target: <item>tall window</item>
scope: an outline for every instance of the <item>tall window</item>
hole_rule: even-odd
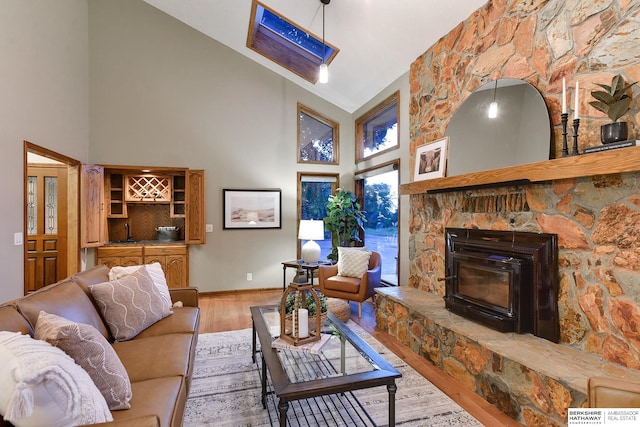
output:
[[[339,179],[338,174],[306,173],[298,172],[298,225],[300,220],[322,220],[326,215],[326,207],[329,196],[335,192],[339,185]],[[326,259],[331,252],[331,235],[325,230],[325,239],[317,242],[321,248],[321,259]],[[297,258],[300,258],[302,245],[307,242],[298,240],[297,249]]]
[[[355,176],[356,182],[356,192],[358,199],[363,200],[363,209],[366,213],[364,240],[365,246],[369,249],[380,253],[382,260],[382,281],[388,285],[398,285],[398,267],[399,257],[398,234],[399,202],[398,190],[399,186],[399,159],[373,168],[357,172]]]
[[[356,151],[356,162],[360,161],[379,154],[399,147],[398,139],[399,131],[398,127],[399,107],[399,92],[396,92],[364,115],[355,121],[356,130],[356,139],[355,143]]]
[[[331,120],[298,103],[298,163],[312,163],[339,164],[339,127],[338,123]]]

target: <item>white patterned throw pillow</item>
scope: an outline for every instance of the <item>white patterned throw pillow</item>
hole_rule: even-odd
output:
[[[17,427],[34,427],[39,426],[58,427],[91,424],[114,421],[104,398],[86,371],[76,364],[73,359],[58,348],[48,343],[17,332],[0,331],[0,397],[0,411],[5,419]]]
[[[111,410],[129,409],[132,392],[130,380],[127,372],[114,349],[100,332],[91,325],[74,322],[59,316],[41,311],[38,318],[34,332],[34,337],[47,342],[56,347],[60,348],[88,373],[104,397]]]
[[[111,268],[108,274],[109,276],[109,280],[116,280],[133,273],[141,268],[145,268],[168,307],[172,307],[172,302],[168,286],[164,272],[159,262],[155,262],[143,265],[127,266],[126,267],[120,266],[115,266]]]
[[[166,304],[150,277],[146,269],[140,268],[133,273],[116,280],[93,285],[89,289],[107,324],[115,340],[124,341],[132,339],[145,329],[160,320],[172,314],[171,309]]]
[[[361,248],[352,248],[338,247],[338,273],[340,276],[349,277],[360,278],[367,272],[371,252],[364,250]]]

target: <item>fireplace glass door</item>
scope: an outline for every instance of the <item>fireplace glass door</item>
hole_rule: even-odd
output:
[[[475,302],[481,305],[495,309],[499,309],[507,314],[512,314],[511,293],[511,284],[514,272],[510,269],[500,268],[496,268],[492,265],[487,265],[471,263],[459,263],[457,272],[458,282],[458,293]]]
[[[522,265],[521,259],[500,255],[469,252],[458,252],[454,254],[453,265],[454,276],[452,296],[457,300],[476,306],[478,310],[486,311],[508,317],[512,317],[518,313],[514,313],[514,292],[517,292],[521,275]]]
[[[445,233],[446,244],[445,307],[454,313],[478,322],[502,332],[532,333],[536,336],[555,342],[559,341],[559,328],[557,298],[558,293],[557,236],[553,234],[493,230],[446,228]]]

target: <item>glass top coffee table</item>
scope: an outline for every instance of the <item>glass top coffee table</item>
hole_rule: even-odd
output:
[[[285,427],[287,423],[287,412],[292,401],[331,395],[343,396],[345,392],[386,385],[389,397],[388,410],[388,426],[395,426],[395,396],[396,390],[395,379],[402,376],[399,372],[360,337],[330,312],[327,316],[321,331],[329,337],[316,354],[296,349],[273,349],[272,342],[280,335],[280,318],[277,306],[256,306],[250,308],[253,322],[253,359],[255,363],[258,351],[257,340],[259,340],[262,363],[261,375],[263,408],[267,408],[267,371],[271,379],[272,391],[277,400],[278,417],[280,426]]]

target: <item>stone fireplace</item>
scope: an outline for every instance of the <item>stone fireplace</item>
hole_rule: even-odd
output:
[[[555,234],[452,228],[445,228],[446,256],[446,276],[445,307],[453,312],[502,332],[529,333],[556,343],[559,339],[557,264],[557,238]]]
[[[445,296],[445,284],[437,279],[446,276],[444,231],[446,227],[518,231],[558,234],[558,305],[560,342],[625,367],[640,370],[640,343],[637,326],[640,322],[640,172],[626,172],[482,189],[475,188],[432,194],[410,194],[409,201],[411,210],[409,224],[409,286],[439,296]],[[630,81],[640,81],[640,31],[636,23],[640,16],[640,4],[628,0],[569,2],[491,0],[429,48],[411,65],[409,107],[410,153],[420,146],[443,137],[452,114],[473,91],[487,81],[502,77],[521,78],[540,90],[548,107],[552,126],[551,157],[561,157],[562,128],[560,123],[562,79],[570,88],[581,82],[579,149],[599,144],[599,127],[608,121],[589,105],[590,91],[619,72]],[[633,107],[624,118],[632,129],[631,135],[639,137],[640,108],[638,102],[640,86],[633,88]],[[597,157],[590,154],[574,157],[576,164],[598,163]],[[496,204],[496,200],[510,200],[514,203]]]
[[[409,279],[405,286],[388,290],[388,297],[377,299],[377,324],[449,374],[517,420],[528,426],[566,426],[567,408],[585,405],[586,375],[631,376],[640,374],[640,295],[640,172],[628,170],[621,173],[586,174],[531,184],[505,185],[499,188],[465,188],[436,194],[414,193],[410,195]],[[640,3],[628,0],[572,2],[491,0],[432,46],[411,65],[409,76],[409,114],[410,152],[413,157],[417,147],[442,138],[453,113],[469,94],[486,82],[503,77],[518,78],[533,84],[545,98],[552,125],[551,157],[562,157],[561,92],[563,77],[571,88],[579,80],[581,92],[579,149],[599,144],[599,127],[608,120],[589,106],[589,92],[619,72],[630,81],[640,81]],[[444,308],[445,282],[437,280],[447,276],[445,228],[477,229],[557,234],[558,251],[558,291],[559,345],[525,334],[499,333],[455,315]],[[625,116],[635,138],[639,136],[640,109],[637,101],[640,89],[636,84],[632,111]],[[569,159],[577,164],[599,163],[590,153]],[[590,369],[576,370],[578,360]],[[514,203],[494,203],[506,199]]]
[[[558,290],[559,342],[599,356],[611,362],[633,369],[640,369],[640,342],[635,325],[640,324],[640,304],[637,297],[640,282],[640,173],[624,173],[611,175],[570,179],[532,185],[521,188],[480,189],[436,194],[410,195],[410,203],[412,207],[410,257],[412,261],[408,286],[443,297],[446,293],[445,283],[437,279],[447,276],[445,229],[452,228],[497,230],[556,234],[558,245]],[[515,193],[522,194],[527,204],[508,206],[498,211],[482,208],[482,202],[466,209],[465,200],[471,198],[482,200]]]
[[[566,426],[568,408],[586,406],[586,385],[589,375],[640,379],[640,343],[637,326],[640,322],[640,309],[637,296],[640,283],[640,173],[631,172],[561,180],[514,187],[471,189],[432,194],[411,194],[410,245],[411,268],[408,286],[382,289],[376,297],[376,326],[389,333],[507,414],[527,426]],[[506,333],[492,330],[455,314],[445,308],[446,282],[440,279],[450,276],[446,258],[446,229],[483,230],[557,235],[557,309],[559,329],[558,343],[528,334]],[[522,202],[503,205],[496,209],[495,199],[513,198]]]

